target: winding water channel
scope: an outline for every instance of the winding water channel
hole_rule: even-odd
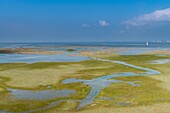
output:
[[[116,83],[122,83],[129,84],[135,87],[141,86],[139,85],[141,84],[136,84],[136,82],[129,82],[121,80],[115,80],[113,79],[117,77],[134,76],[145,76],[159,74],[161,73],[155,70],[138,66],[136,66],[131,64],[125,63],[127,62],[117,61],[109,60],[96,58],[92,58],[92,59],[101,61],[106,62],[116,63],[119,64],[130,67],[137,69],[143,70],[147,72],[136,73],[130,72],[119,73],[115,73],[108,75],[96,78],[91,80],[77,79],[74,78],[70,79],[63,80],[62,83],[65,84],[80,82],[87,85],[91,88],[90,91],[90,93],[84,99],[79,101],[79,103],[77,107],[77,110],[79,110],[86,106],[90,104],[92,104],[96,97],[100,92],[102,90],[111,84]],[[49,104],[49,105],[42,108],[36,108],[38,109],[22,112],[23,113],[28,113],[32,112],[39,111],[51,108],[52,107],[56,106],[60,103],[68,100],[61,100]],[[25,91],[29,94],[36,95],[34,92]],[[20,93],[15,93],[14,97],[18,97],[18,95],[16,94],[22,94]],[[35,92],[40,96],[37,97],[41,98],[41,93],[39,92],[40,93]],[[0,112],[5,113],[10,113],[12,112],[1,111]],[[14,93],[12,89],[10,89],[12,94],[13,93]],[[71,91],[72,94],[75,91]],[[34,99],[36,99],[35,95],[34,97],[33,95]],[[24,98],[24,97],[25,96],[21,97]],[[24,91],[19,91],[22,92]],[[31,98],[30,96],[29,99]],[[67,94],[66,96],[68,96]]]
[[[137,66],[123,62],[119,61],[115,61],[102,59],[93,58],[93,59],[98,60],[105,62],[109,62],[121,64],[126,66],[142,70],[147,71],[145,72],[136,74],[138,73],[135,73],[128,72],[122,73],[115,73],[108,75],[100,77],[90,80],[74,79],[67,79],[63,81],[63,84],[73,83],[78,82],[82,82],[82,83],[87,85],[91,87],[90,93],[87,95],[85,99],[81,100],[77,108],[77,110],[81,109],[85,106],[89,104],[92,104],[94,100],[101,90],[113,83],[120,83],[120,82],[132,85],[133,86],[139,86],[141,85],[134,83],[136,82],[128,82],[120,80],[115,80],[113,79],[117,77],[128,76],[144,76],[154,74],[160,74],[160,72],[158,72],[158,71],[147,68],[145,68]]]

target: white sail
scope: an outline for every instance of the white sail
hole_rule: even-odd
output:
[[[149,42],[146,42],[147,47],[149,44]]]

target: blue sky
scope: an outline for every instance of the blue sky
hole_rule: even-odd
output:
[[[0,0],[0,42],[72,42],[76,41],[77,42],[103,41],[107,42],[112,41],[142,41],[165,40],[170,40],[170,1],[168,0]]]

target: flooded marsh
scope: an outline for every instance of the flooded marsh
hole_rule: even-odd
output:
[[[131,107],[145,105],[150,105],[158,103],[170,102],[170,94],[167,88],[162,86],[162,81],[159,79],[155,79],[164,74],[169,73],[168,69],[166,73],[162,73],[162,68],[157,69],[158,64],[148,64],[148,61],[159,60],[163,60],[169,58],[169,56],[143,55],[111,55],[107,57],[103,58],[97,58],[90,56],[90,59],[84,61],[74,62],[42,62],[29,64],[25,63],[10,63],[0,64],[0,99],[1,111],[13,113],[17,112],[32,113],[46,112],[53,113],[54,111],[61,112],[65,111],[70,112],[74,111],[83,112],[89,109],[94,109],[100,106],[111,107]],[[164,69],[168,68],[168,64],[160,64],[164,66]]]

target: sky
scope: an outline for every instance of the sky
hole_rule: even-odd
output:
[[[161,40],[163,41],[170,40],[170,0],[0,0],[0,42],[104,42],[127,41],[154,41]]]

